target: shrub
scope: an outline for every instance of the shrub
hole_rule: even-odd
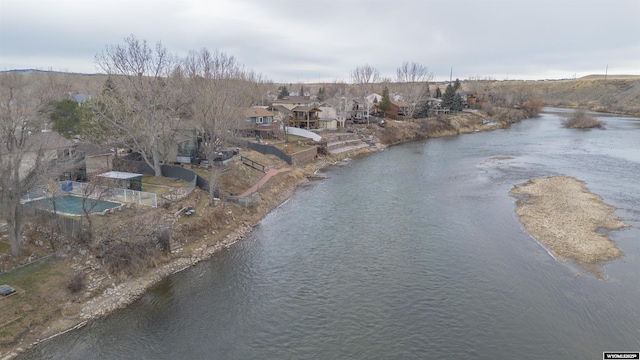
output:
[[[538,115],[544,106],[544,100],[541,98],[529,98],[522,107],[528,117],[534,117]]]
[[[483,111],[490,117],[496,115],[496,108],[490,103],[483,103],[481,107],[482,111]]]
[[[157,243],[152,240],[150,236],[140,239],[123,239],[105,242],[101,244],[101,254],[104,264],[109,272],[114,275],[123,274],[129,276],[137,274],[143,269],[155,266],[155,258],[161,253]]]
[[[603,128],[606,122],[599,120],[594,117],[590,115],[583,109],[577,109],[563,121],[562,120],[562,125],[567,128],[575,129],[598,128]]]
[[[86,281],[86,275],[83,271],[79,270],[76,270],[70,277],[67,282],[67,288],[74,294],[79,292],[85,287]]]

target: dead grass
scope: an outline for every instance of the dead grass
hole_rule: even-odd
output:
[[[624,256],[615,243],[599,230],[603,229],[614,230],[629,226],[614,214],[615,208],[604,203],[600,197],[590,192],[585,186],[583,182],[571,177],[557,176],[532,180],[523,185],[516,186],[510,191],[511,195],[518,198],[516,211],[522,223],[529,233],[553,252],[557,257],[574,261],[597,276],[601,278],[601,265],[605,262]]]
[[[16,343],[26,334],[31,331],[38,332],[42,330],[47,321],[58,315],[62,304],[72,301],[73,297],[66,288],[67,272],[65,263],[57,258],[29,266],[17,271],[6,274],[0,276],[0,283],[8,284],[17,289],[17,294],[0,299],[0,320],[14,320],[4,326],[0,327],[0,349]]]
[[[570,80],[536,81],[517,82],[511,81],[503,81],[487,83],[493,93],[508,93],[508,89],[515,83],[524,84],[531,94],[544,100],[545,106],[550,106],[570,108],[585,108],[592,111],[596,111],[634,115],[640,115],[640,104],[637,100],[640,96],[640,76],[634,75],[609,75],[606,80],[601,76],[596,75]]]

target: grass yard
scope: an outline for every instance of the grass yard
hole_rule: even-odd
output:
[[[173,189],[186,187],[189,183],[189,182],[182,180],[171,178],[163,177],[159,177],[144,175],[142,181],[142,188],[144,192],[156,193],[157,195],[161,196],[170,194]]]

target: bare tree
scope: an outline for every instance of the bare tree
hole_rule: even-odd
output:
[[[416,108],[422,101],[426,100],[429,89],[429,81],[433,79],[433,74],[429,72],[428,68],[420,64],[404,62],[401,67],[397,68],[396,75],[396,80],[401,87],[402,95],[406,104],[405,117],[412,117]]]
[[[152,49],[145,40],[140,41],[134,35],[124,39],[124,45],[108,45],[104,51],[96,55],[95,60],[99,67],[107,73],[116,91],[105,91],[93,101],[94,121],[101,124],[93,128],[101,127],[106,131],[89,133],[96,142],[127,147],[140,154],[144,161],[153,168],[156,176],[161,176],[161,164],[167,161],[177,145],[178,130],[187,107],[182,87],[183,80],[178,58],[168,53],[166,49],[160,42]]]
[[[57,149],[45,140],[40,132],[44,123],[43,119],[39,115],[39,111],[50,99],[46,96],[37,96],[38,93],[48,93],[27,80],[32,80],[28,75],[14,74],[0,74],[0,217],[7,221],[12,255],[19,256],[21,248],[21,233],[24,220],[23,205],[20,200],[29,190],[39,185],[43,185],[48,178],[60,174],[66,170],[68,165],[74,165],[73,154],[68,153],[64,154],[62,149]]]
[[[253,72],[245,70],[243,66],[238,63],[234,57],[218,51],[212,53],[205,48],[198,52],[192,50],[184,61],[185,72],[189,80],[189,93],[192,100],[192,107],[193,119],[204,131],[204,151],[210,165],[228,143],[235,130],[244,116],[245,109],[251,105],[252,99],[252,91],[255,87],[256,76]],[[210,204],[214,203],[218,172],[212,165],[209,170],[209,192]]]
[[[380,81],[380,76],[379,71],[370,65],[367,64],[362,66],[357,67],[350,72],[351,83],[356,86],[356,94],[358,98],[363,98],[369,94],[372,90],[372,85]]]
[[[472,91],[476,93],[476,96],[479,102],[484,102],[488,101],[492,83],[495,82],[495,79],[488,77],[483,77],[479,75],[469,77],[468,81],[464,82],[463,87],[468,91]]]
[[[82,225],[82,220],[86,218],[87,222],[87,229],[86,233],[82,232],[80,237],[84,240],[91,240],[93,233],[93,226],[92,217],[94,210],[101,200],[107,199],[113,196],[113,188],[109,186],[104,177],[93,176],[88,183],[83,183],[80,191],[82,210],[84,215],[81,219],[81,223]]]
[[[523,108],[529,99],[533,97],[534,93],[532,87],[527,85],[524,81],[518,81],[508,86],[508,90],[510,94],[507,98],[509,106],[516,108]]]
[[[326,85],[325,90],[327,98],[334,98],[339,97],[346,96],[348,92],[348,84],[338,79],[334,79],[330,84]]]

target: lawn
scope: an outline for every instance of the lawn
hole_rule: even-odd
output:
[[[144,175],[142,181],[143,182],[142,187],[143,191],[148,192],[155,193],[160,196],[166,195],[170,193],[173,189],[185,187],[189,184],[189,182],[182,180],[171,178],[163,177],[159,177]]]

